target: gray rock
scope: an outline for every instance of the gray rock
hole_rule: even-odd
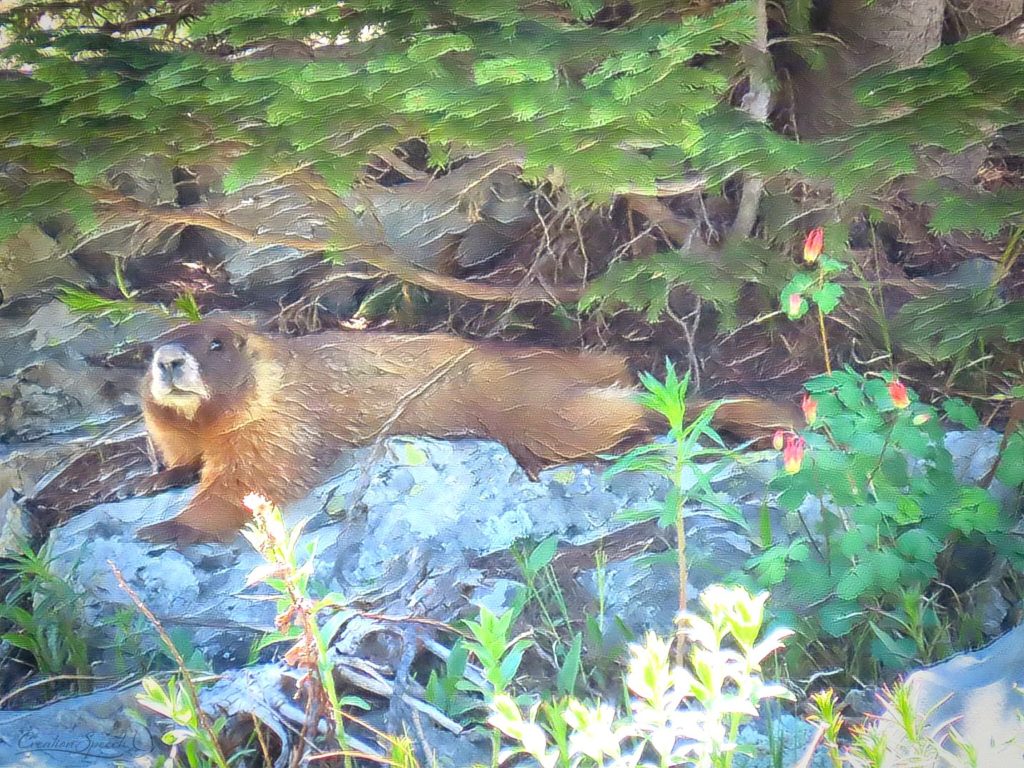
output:
[[[368,485],[362,476],[369,449],[356,450],[339,462],[336,476],[286,511],[289,526],[309,516],[302,543],[315,547],[317,568],[313,578],[319,593],[332,591],[379,606],[381,595],[434,590],[448,597],[435,599],[442,619],[451,619],[456,608],[465,606],[460,594],[481,584],[479,572],[470,564],[479,556],[506,550],[517,541],[557,535],[565,546],[584,545],[628,524],[618,516],[621,510],[650,507],[663,496],[661,480],[644,475],[620,475],[606,485],[597,466],[575,465],[548,470],[531,483],[504,447],[490,441],[393,438],[387,442],[383,457],[371,467]],[[189,627],[197,647],[220,663],[244,660],[255,631],[271,629],[274,605],[246,598],[245,578],[260,558],[240,536],[232,545],[205,544],[179,549],[152,545],[134,538],[137,527],[175,515],[193,491],[181,489],[155,497],[98,505],[54,530],[50,536],[56,564],[85,597],[88,623],[96,625],[130,603],[114,582],[106,560],[114,560],[146,603],[170,626]],[[609,611],[618,611],[636,630],[671,627],[671,610],[651,606],[675,605],[674,577],[654,578],[641,565],[622,563],[610,571]],[[694,562],[693,584],[696,590],[745,561],[751,548],[745,536],[734,531],[734,525],[702,513],[691,517],[689,542]],[[760,480],[738,468],[718,484],[734,497],[759,494]],[[359,504],[336,519],[330,513],[343,511],[351,493],[365,485]]]
[[[120,323],[75,314],[55,299],[43,305],[26,318],[0,318],[0,450],[0,495],[12,489],[30,495],[36,483],[54,468],[64,464],[83,448],[82,441],[94,440],[105,431],[137,415],[138,371],[92,365],[88,358],[110,352],[127,343],[152,338],[168,328],[172,321],[149,313],[139,313]]]
[[[815,736],[815,728],[807,722],[773,707],[771,715],[763,714],[761,718],[749,722],[740,728],[738,742],[740,746],[733,764],[737,768],[776,768],[780,766],[796,766]],[[832,764],[823,748],[818,747],[806,768],[831,768]],[[776,759],[775,755],[781,757],[781,763]]]
[[[65,768],[72,765],[78,768],[107,768],[118,765],[130,765],[145,768],[156,764],[155,754],[160,748],[158,735],[127,716],[127,709],[141,709],[135,698],[139,687],[120,691],[107,691],[57,702],[33,711],[0,711],[0,766],[16,766],[20,768]]]
[[[927,729],[943,733],[953,728],[962,741],[975,749],[979,768],[1018,768],[1024,765],[1024,625],[1020,625],[986,647],[974,652],[959,654],[933,666],[913,672],[906,679],[915,709]],[[906,765],[899,758],[913,753],[899,724],[899,716],[887,710],[882,716],[880,726],[886,735],[892,766]],[[913,764],[924,766],[945,766],[951,763],[934,759]],[[945,747],[955,755],[963,755],[949,738],[945,738]]]
[[[370,187],[353,196],[352,207],[363,204],[371,213],[360,220],[360,229],[370,242],[383,241],[401,255],[426,268],[442,271],[449,258],[462,268],[472,268],[488,262],[514,242],[537,217],[530,205],[530,190],[515,176],[513,159],[501,152],[470,159],[444,175],[389,187]]]
[[[88,276],[71,260],[65,256],[59,243],[34,225],[26,225],[16,235],[0,244],[0,294],[8,302],[24,296],[49,289],[58,284],[83,280]]]
[[[229,276],[232,286],[239,294],[255,296],[270,289],[278,293],[291,287],[299,276],[323,264],[323,259],[291,248],[278,246],[248,246],[240,247],[224,246],[218,253]]]
[[[542,471],[538,483],[529,480],[502,445],[482,440],[445,441],[397,436],[385,442],[377,458],[369,447],[350,452],[334,467],[334,476],[285,512],[288,526],[309,518],[300,546],[315,550],[314,592],[338,592],[351,603],[391,617],[410,614],[449,622],[471,601],[498,610],[512,601],[517,573],[493,573],[480,563],[521,540],[557,535],[561,549],[577,547],[590,556],[597,540],[634,524],[620,513],[658,505],[666,488],[659,478],[629,473],[604,481],[600,465],[573,465]],[[262,561],[241,537],[229,545],[205,544],[178,549],[135,540],[136,528],[175,515],[193,492],[180,488],[155,497],[98,505],[51,532],[54,566],[83,596],[87,622],[100,634],[114,631],[103,622],[131,604],[112,576],[108,560],[113,562],[169,630],[186,630],[195,645],[220,669],[245,663],[254,637],[273,628],[274,603],[252,598],[268,591],[263,587],[246,588],[246,575]],[[911,678],[924,712],[951,691],[958,694],[932,715],[936,724],[959,712],[969,713],[967,737],[985,739],[1014,733],[1016,684],[1024,684],[1024,638],[1016,631],[987,649],[917,673]],[[600,580],[594,569],[580,569],[578,583],[595,599],[599,589],[609,625],[618,617],[632,635],[647,629],[669,632],[677,599],[673,564],[612,552]],[[752,551],[747,535],[709,509],[694,509],[687,519],[692,594],[743,564]],[[382,669],[395,666],[403,640],[395,625],[355,612],[336,628],[331,658],[378,659]],[[740,507],[750,527],[758,525],[765,482],[777,471],[778,457],[769,454],[730,468],[715,481],[714,490]],[[988,468],[977,458],[999,435],[954,433],[946,440],[967,477],[980,477]],[[805,745],[810,730],[798,722],[785,720],[787,755]],[[764,730],[753,729],[743,739],[765,751]],[[670,533],[650,528],[661,540],[662,552],[672,546]],[[97,672],[110,670],[116,660],[110,655],[101,659]],[[787,530],[773,511],[773,529],[781,535]],[[772,603],[785,608],[782,590]],[[108,635],[93,645],[102,647],[114,638]],[[998,712],[999,717],[981,717],[977,712]],[[763,756],[749,765],[770,765]],[[152,635],[141,642],[155,647]]]
[[[446,599],[437,598],[438,619],[450,620],[462,595],[480,589],[479,600],[490,605],[507,604],[510,592],[493,579],[518,579],[514,566],[503,573],[489,572],[481,557],[506,551],[517,542],[557,535],[561,548],[580,547],[584,563],[577,580],[595,602],[604,602],[607,617],[619,617],[632,632],[671,630],[678,583],[673,564],[633,554],[612,557],[601,578],[591,567],[596,541],[631,524],[621,513],[658,507],[665,491],[663,480],[649,475],[621,474],[605,482],[600,465],[571,465],[544,471],[537,482],[530,481],[501,444],[481,440],[448,441],[397,437],[387,441],[381,458],[372,462],[370,449],[353,450],[337,463],[334,477],[285,512],[289,526],[309,517],[302,541],[316,550],[315,588],[321,593],[331,591],[380,607],[382,595],[409,595],[444,578]],[[177,514],[193,491],[181,489],[155,497],[98,505],[53,531],[50,539],[57,564],[85,595],[89,623],[96,625],[130,602],[114,583],[106,560],[113,560],[154,611],[170,625],[189,628],[198,647],[221,664],[245,658],[254,633],[272,627],[273,604],[249,599],[244,578],[261,560],[241,536],[230,545],[206,544],[179,549],[152,545],[134,538],[136,528]],[[743,566],[754,550],[747,533],[712,509],[693,509],[687,517],[691,596]],[[716,491],[739,507],[750,530],[758,530],[765,483],[779,462],[773,453],[726,470],[714,483]],[[661,542],[654,552],[672,547],[672,531],[650,527],[645,534]],[[772,592],[774,607],[798,609],[782,586]],[[784,537],[788,528],[782,515],[770,509],[776,537]]]
[[[18,501],[13,490],[7,490],[0,498],[0,558],[18,552],[23,542],[30,540],[31,532],[31,527],[24,510]]]

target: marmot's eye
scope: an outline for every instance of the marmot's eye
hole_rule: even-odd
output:
[[[210,343],[210,347],[209,347],[211,351],[218,351],[222,349],[223,345],[222,341],[219,339],[213,339]]]

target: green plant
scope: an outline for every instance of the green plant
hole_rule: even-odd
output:
[[[264,639],[263,646],[281,642],[292,643],[284,656],[285,663],[307,671],[303,681],[308,726],[314,728],[323,716],[328,718],[333,728],[332,735],[339,749],[348,749],[344,723],[346,706],[368,707],[364,700],[354,696],[340,696],[336,688],[333,669],[328,652],[328,644],[338,630],[353,615],[341,596],[331,593],[319,599],[310,597],[308,586],[316,555],[311,548],[301,562],[297,550],[305,521],[295,526],[289,531],[285,528],[281,510],[269,500],[256,494],[249,494],[243,501],[252,513],[252,522],[243,529],[243,535],[267,561],[252,571],[247,578],[248,586],[263,583],[278,592],[276,630]],[[321,625],[318,614],[330,610],[333,616]]]
[[[686,399],[690,378],[689,373],[679,380],[671,361],[666,360],[666,375],[664,383],[648,373],[641,374],[641,381],[646,391],[641,397],[642,404],[665,417],[669,425],[668,442],[655,442],[639,446],[618,458],[606,472],[607,476],[628,471],[645,471],[657,473],[670,481],[671,487],[660,507],[629,513],[636,518],[657,519],[662,526],[674,525],[677,539],[677,562],[679,585],[679,613],[684,614],[687,608],[688,570],[686,554],[686,504],[691,499],[713,506],[731,520],[745,527],[745,521],[738,509],[722,500],[709,484],[726,466],[725,459],[734,455],[709,423],[721,402],[711,403],[694,418],[688,420]],[[680,626],[676,642],[677,664],[681,663],[683,651],[683,631]],[[715,445],[710,447],[700,444],[705,437]],[[710,460],[710,464],[697,463]]]
[[[824,691],[810,695],[809,705],[811,713],[809,720],[814,723],[818,723],[822,729],[822,740],[833,768],[842,768],[842,758],[839,741],[844,722],[841,712],[841,707],[832,688]]]
[[[465,646],[482,668],[483,679],[478,681],[467,676],[457,684],[461,690],[473,692],[481,696],[485,704],[489,704],[499,697],[504,696],[514,681],[525,652],[534,642],[530,637],[524,636],[509,638],[511,629],[519,615],[519,608],[514,608],[498,615],[481,605],[478,621],[466,620],[465,625],[472,639],[466,642]],[[491,731],[492,768],[499,766],[500,736],[496,731]]]
[[[12,3],[0,13],[4,66],[12,76],[1,98],[0,131],[10,169],[0,185],[0,242],[28,227],[61,225],[61,246],[140,222],[137,250],[152,246],[152,228],[216,229],[251,244],[294,246],[341,260],[365,239],[352,220],[373,218],[372,204],[344,197],[367,174],[367,157],[390,155],[414,138],[423,163],[395,162],[409,174],[443,173],[466,156],[501,150],[539,198],[564,197],[603,204],[616,195],[628,208],[683,248],[612,259],[606,272],[595,269],[581,307],[619,303],[645,310],[652,321],[668,313],[670,291],[686,285],[734,323],[741,289],[755,283],[765,298],[775,297],[790,275],[778,256],[811,215],[837,219],[836,237],[868,205],[905,195],[932,215],[932,233],[1021,231],[1024,196],[1012,183],[995,192],[949,184],[922,145],[953,154],[990,142],[1001,128],[1015,123],[1024,103],[1024,52],[996,35],[982,34],[936,49],[916,66],[894,71],[867,63],[855,81],[859,118],[819,138],[783,136],[781,122],[758,120],[737,105],[736,88],[760,79],[749,50],[758,46],[781,73],[797,55],[819,66],[839,54],[810,31],[810,3],[789,2],[772,15],[772,46],[760,40],[755,2],[677,3],[637,0],[626,15],[618,5],[587,0],[549,4],[441,1],[347,2],[343,8],[296,0],[275,4],[229,0],[200,4],[86,0],[54,4]],[[122,178],[135,158],[151,158],[169,180],[172,168],[212,168],[212,193],[234,194],[271,181],[313,189],[332,215],[324,237],[306,239],[239,225],[199,207],[147,205]],[[978,301],[935,296],[929,308],[908,302],[904,319],[929,332],[901,335],[924,355],[999,341],[1021,341],[1021,301],[1001,301],[986,285]],[[733,178],[755,179],[765,187],[754,205],[763,239],[728,238],[722,249],[703,247],[698,238],[668,234],[675,217],[649,213],[671,198],[714,196]],[[371,292],[385,308],[411,284],[489,301],[515,299],[515,292],[439,276],[378,241],[359,254],[388,276]],[[1015,235],[1000,261],[995,283],[1019,264],[1020,238]],[[344,57],[295,55],[344,45]],[[807,292],[828,294],[839,284],[823,282]],[[122,311],[124,306],[93,303],[96,312]],[[819,303],[818,324],[824,328],[825,303]]]
[[[145,619],[136,611],[126,607],[117,610],[112,614],[101,619],[100,624],[113,628],[114,634],[109,646],[114,655],[114,667],[118,674],[124,675],[131,669],[145,673],[150,669],[153,660],[144,653],[142,641]]]
[[[225,724],[225,719],[211,720],[202,708],[195,674],[189,667],[161,623],[126,581],[117,565],[108,559],[108,565],[118,584],[158,634],[167,652],[175,661],[178,671],[164,686],[151,677],[142,678],[143,692],[137,696],[140,704],[169,719],[177,726],[164,734],[162,739],[171,749],[170,764],[174,764],[178,752],[183,753],[189,768],[227,768],[230,762],[221,749],[218,737]]]
[[[583,634],[573,630],[566,599],[551,563],[556,552],[558,537],[552,536],[540,542],[531,550],[515,548],[513,554],[519,566],[524,580],[526,604],[516,607],[520,612],[531,604],[536,606],[541,615],[546,632],[538,634],[535,640],[546,639],[546,649],[556,663],[556,684],[561,693],[571,693],[580,675]]]
[[[757,714],[759,703],[770,699],[791,697],[786,689],[763,681],[760,664],[779,647],[789,631],[779,629],[761,639],[766,592],[754,598],[741,588],[714,586],[704,590],[700,599],[708,615],[707,620],[687,612],[681,622],[689,640],[686,668],[672,665],[669,644],[650,632],[642,645],[633,645],[626,680],[628,708],[625,712],[607,703],[588,703],[572,697],[534,704],[524,713],[512,697],[504,693],[493,700],[489,724],[513,741],[512,753],[526,754],[544,768],[567,766],[635,765],[649,749],[660,766],[688,765],[703,768],[728,768],[732,765],[740,724]]]
[[[467,680],[462,687],[466,690],[474,690],[479,693],[488,701],[506,692],[513,682],[517,673],[524,653],[534,642],[527,636],[509,637],[512,626],[519,615],[517,611],[509,610],[497,615],[485,607],[481,607],[478,620],[466,620],[465,625],[472,638],[465,643],[465,647],[480,664],[487,686],[481,687]]]
[[[819,724],[819,732],[832,768],[884,768],[888,766],[946,766],[960,768],[977,768],[977,749],[960,738],[954,722],[928,724],[931,712],[920,712],[914,703],[910,688],[902,683],[878,696],[884,712],[869,726],[859,726],[851,728],[844,747],[841,742],[841,733],[848,728],[835,694],[829,689],[810,696],[810,722]]]
[[[191,322],[198,322],[201,318],[201,313],[193,293],[182,294],[173,301],[171,308],[144,303],[135,299],[135,292],[124,293],[122,298],[112,299],[104,297],[86,289],[75,286],[62,286],[56,296],[71,312],[109,319],[113,324],[119,324],[140,313],[151,313],[159,316],[170,317],[182,316]]]
[[[464,693],[461,684],[464,680],[469,656],[464,640],[460,638],[451,646],[443,671],[431,670],[425,690],[427,700],[450,716],[457,718],[465,715],[480,706],[479,700]]]
[[[174,308],[191,322],[199,322],[202,318],[201,311],[195,298],[195,295],[191,293],[184,293],[177,297],[172,304]]]
[[[91,673],[89,643],[92,633],[84,617],[82,597],[65,578],[56,573],[52,566],[52,556],[47,545],[35,551],[23,544],[19,552],[11,556],[0,568],[10,573],[5,585],[8,590],[4,604],[0,605],[0,618],[11,626],[0,634],[0,639],[31,654],[37,670],[45,676],[69,676],[78,691],[91,690]]]
[[[848,368],[809,380],[804,410],[811,413],[809,428],[802,433],[807,446],[771,484],[779,503],[807,534],[789,543],[772,544],[748,562],[763,587],[786,582],[796,604],[813,606],[801,625],[813,641],[805,645],[821,649],[832,638],[844,638],[850,657],[843,660],[852,677],[862,672],[858,649],[868,648],[867,656],[889,668],[901,669],[914,660],[935,661],[957,641],[957,612],[943,610],[941,596],[942,568],[956,547],[966,544],[987,546],[1021,564],[1023,550],[1010,532],[1012,522],[985,488],[959,483],[935,409],[917,402],[913,392],[889,374],[867,378]],[[974,412],[960,401],[946,404],[946,414],[961,421],[976,422]]]
[[[139,702],[148,709],[172,721],[176,726],[163,734],[162,741],[172,749],[165,765],[179,765],[179,753],[189,768],[226,768],[233,762],[244,756],[245,752],[237,752],[229,759],[224,756],[219,746],[218,739],[226,724],[226,718],[222,716],[211,722],[205,719],[199,702],[194,695],[195,687],[180,683],[178,677],[171,677],[163,686],[153,677],[144,677],[142,681],[144,693],[138,695]]]
[[[782,309],[791,320],[797,320],[807,313],[811,301],[816,307],[826,372],[831,373],[831,359],[824,317],[837,307],[843,294],[843,286],[829,279],[845,270],[845,265],[833,258],[821,254],[826,240],[824,229],[819,227],[809,232],[804,244],[803,261],[807,266],[816,268],[814,272],[798,271],[782,290],[780,298]]]

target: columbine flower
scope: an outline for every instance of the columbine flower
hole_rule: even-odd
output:
[[[785,445],[783,451],[783,462],[785,471],[790,474],[795,474],[800,470],[804,454],[806,443],[804,439],[794,434],[786,434]]]
[[[805,393],[802,398],[801,403],[801,407],[806,421],[808,425],[812,425],[816,421],[818,402],[809,394]]]
[[[911,403],[905,385],[897,380],[894,380],[888,384],[888,391],[893,403],[896,408],[901,409],[908,407]]]
[[[924,412],[917,415],[913,418],[912,423],[916,426],[920,426],[928,422],[931,418],[931,414],[927,412]]]
[[[786,434],[786,430],[780,429],[774,432],[772,438],[772,446],[777,451],[781,451],[784,445],[784,441]]]
[[[805,264],[812,265],[817,261],[823,250],[824,242],[824,229],[821,227],[817,227],[809,231],[805,239],[803,249],[803,260]]]
[[[800,313],[803,303],[803,299],[800,293],[794,292],[789,295],[786,311],[787,315],[791,318],[796,318]]]

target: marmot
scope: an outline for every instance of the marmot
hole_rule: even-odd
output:
[[[370,443],[383,435],[406,434],[436,437],[477,436],[501,441],[532,478],[543,467],[584,459],[620,448],[654,428],[650,412],[638,403],[625,359],[611,353],[559,351],[476,342],[445,334],[410,335],[379,332],[332,331],[295,338],[262,334],[233,320],[207,320],[175,329],[158,340],[142,389],[144,419],[154,447],[169,470],[201,466],[200,484],[194,496],[178,517],[141,529],[140,536],[155,540],[230,539],[248,519],[242,497],[256,491],[281,504],[297,500],[313,488],[345,448]],[[776,428],[792,428],[800,424],[800,409],[748,398],[731,402],[718,410],[717,425],[738,433],[763,435]],[[703,405],[695,400],[690,409],[695,415]]]

